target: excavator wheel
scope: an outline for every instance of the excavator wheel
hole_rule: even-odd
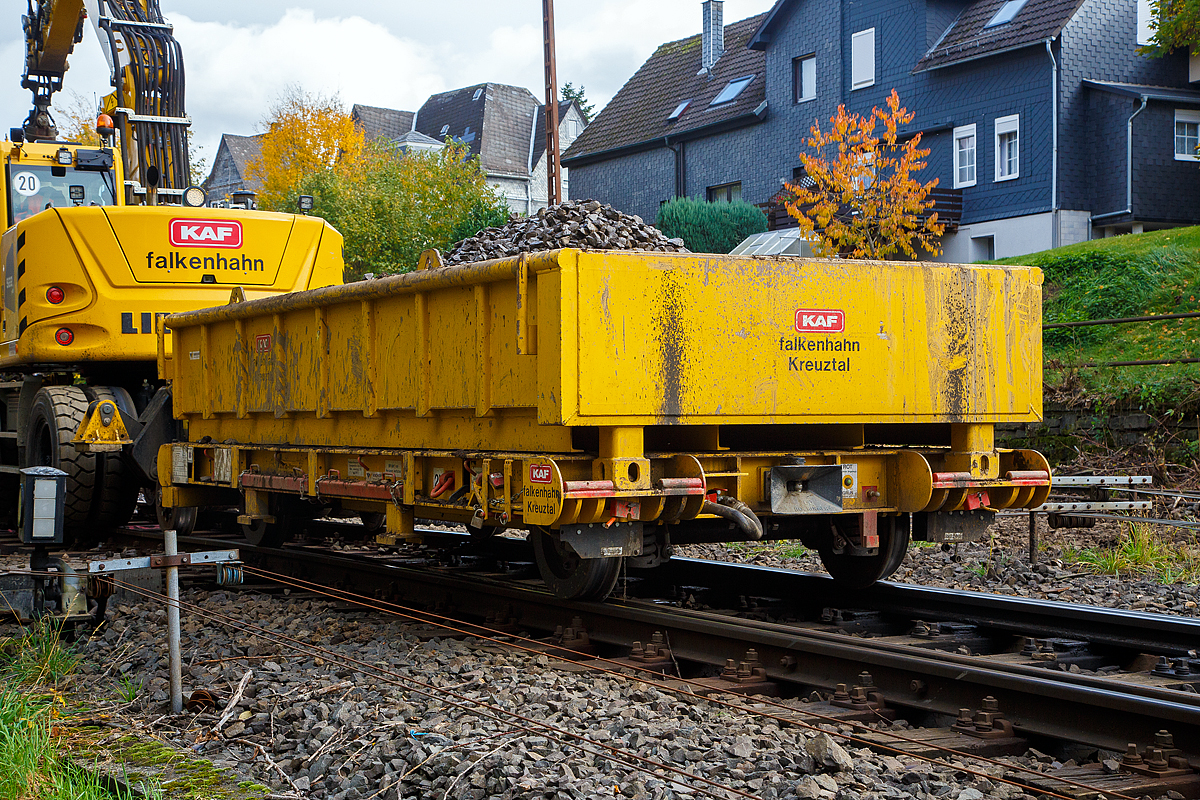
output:
[[[97,477],[97,460],[95,456],[78,452],[71,442],[88,408],[89,401],[83,389],[76,386],[48,386],[40,389],[35,396],[26,430],[26,441],[22,466],[50,466],[66,472],[64,526],[73,533],[86,532],[90,523],[94,493]]]
[[[91,524],[98,532],[115,528],[127,523],[133,515],[139,494],[139,482],[120,452],[95,454],[96,478],[93,500]],[[132,399],[126,390],[120,387],[87,387],[86,392],[91,401],[111,400],[124,416],[136,416]]]

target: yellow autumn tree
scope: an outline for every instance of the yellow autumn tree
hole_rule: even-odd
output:
[[[269,210],[293,210],[298,187],[309,177],[322,173],[349,175],[362,166],[366,143],[362,131],[356,126],[337,95],[313,94],[292,85],[276,100],[268,117],[264,120],[260,154],[248,164],[248,177],[260,181],[263,187],[258,199],[260,207]]]
[[[64,97],[60,94],[55,100],[53,112],[59,131],[59,138],[66,141],[71,141],[90,146],[99,146],[101,141],[96,129],[98,113],[95,104],[74,90],[69,90],[69,97]]]
[[[921,134],[899,141],[898,128],[911,122],[915,115],[902,106],[894,88],[887,100],[887,111],[875,107],[869,115],[850,114],[840,105],[826,132],[815,122],[806,143],[811,152],[799,154],[808,180],[785,185],[791,196],[784,205],[819,254],[880,259],[899,253],[915,259],[917,246],[933,257],[941,253],[938,243],[945,227],[939,220],[930,193],[938,184],[938,179],[923,183],[912,175],[925,168],[930,150],[920,148]]]
[[[384,274],[408,271],[416,267],[421,251],[432,248],[444,250],[487,227],[503,226],[510,216],[507,201],[488,182],[477,157],[472,157],[468,145],[448,140],[442,148],[428,152],[404,152],[383,140],[368,143],[369,156],[364,167],[349,174],[320,173],[305,179],[299,188],[316,199],[313,213],[326,219],[345,237],[346,280],[358,279],[367,273]]]

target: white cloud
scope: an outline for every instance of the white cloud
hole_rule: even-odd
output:
[[[186,69],[187,110],[210,164],[221,133],[252,133],[275,98],[292,82],[311,92],[339,93],[344,102],[416,110],[430,93],[490,81],[524,86],[540,97],[543,92],[541,4],[535,0],[519,3],[472,0],[434,3],[410,0],[161,0],[162,10],[182,44]],[[701,31],[701,0],[556,0],[558,80],[585,86],[590,100],[602,108],[659,44]],[[23,52],[19,20],[25,4],[9,3],[0,13],[0,73],[11,77],[0,84],[0,106],[9,110],[0,130],[19,125],[30,107],[29,93],[19,87]],[[110,92],[107,67],[89,25],[83,42],[76,46],[64,86],[91,100]],[[726,23],[770,9],[773,0],[725,0]]]
[[[221,132],[250,133],[265,116],[274,100],[289,84],[297,84],[307,91],[339,95],[347,105],[357,102],[387,107],[416,109],[430,93],[446,88],[429,47],[395,36],[383,26],[359,17],[317,18],[311,10],[291,9],[275,24],[239,27],[232,24],[196,21],[180,15],[173,15],[176,35],[183,47],[187,74],[187,105],[203,144],[215,147]]]

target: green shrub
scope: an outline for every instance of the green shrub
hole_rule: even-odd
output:
[[[690,198],[676,198],[660,207],[655,225],[669,237],[683,239],[687,248],[693,252],[706,253],[728,253],[749,235],[767,231],[767,217],[760,209],[744,201],[724,202],[705,202]]]

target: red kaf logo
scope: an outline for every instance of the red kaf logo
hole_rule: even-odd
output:
[[[529,478],[532,483],[536,483],[547,484],[551,483],[551,466],[548,464],[531,464],[529,468]]]
[[[839,310],[799,309],[795,313],[795,330],[799,332],[834,333],[844,332],[845,320],[844,312]]]
[[[263,334],[255,336],[255,340],[256,352],[262,354],[268,353],[272,350],[273,339],[272,334]]]
[[[243,245],[242,224],[237,220],[173,219],[170,223],[170,244],[176,247],[232,248],[239,248]]]

